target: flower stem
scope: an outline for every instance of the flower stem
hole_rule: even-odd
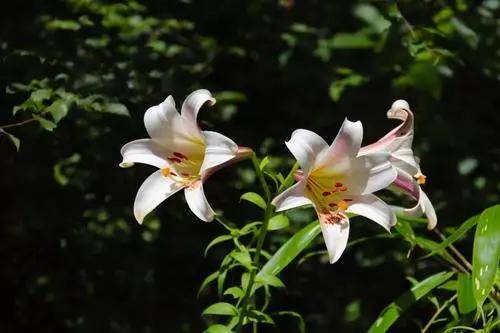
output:
[[[250,277],[247,285],[245,289],[245,293],[242,299],[241,306],[241,311],[236,329],[237,332],[241,331],[243,323],[248,311],[249,300],[251,296],[259,264],[262,249],[265,238],[267,234],[269,222],[274,212],[274,208],[271,204],[271,193],[268,185],[265,180],[263,172],[260,168],[258,159],[254,153],[251,157],[253,165],[265,194],[266,200],[266,206],[264,216],[263,223],[259,231],[255,253],[253,260],[252,270],[250,273]]]

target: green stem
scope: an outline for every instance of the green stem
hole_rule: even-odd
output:
[[[263,223],[259,231],[255,253],[253,260],[252,271],[251,270],[249,281],[245,289],[245,293],[242,299],[241,306],[241,311],[236,329],[237,332],[241,331],[243,323],[248,311],[249,299],[250,299],[258,268],[262,249],[267,232],[270,219],[274,212],[274,208],[271,204],[271,193],[265,180],[264,175],[259,166],[259,161],[254,153],[251,158],[254,167],[266,197],[266,207],[264,215]]]
[[[225,219],[221,216],[217,215],[215,215],[215,220],[220,224],[227,230],[230,232],[232,232],[233,229],[226,224],[223,219]]]

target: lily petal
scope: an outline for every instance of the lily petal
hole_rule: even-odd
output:
[[[197,116],[199,111],[204,104],[208,102],[210,106],[213,106],[216,102],[212,95],[208,90],[204,89],[200,89],[195,91],[188,95],[184,101],[181,109],[181,113],[182,117],[186,120],[188,124],[193,125],[197,127]]]
[[[390,231],[390,228],[395,225],[397,221],[394,213],[392,209],[385,202],[375,196],[376,195],[369,194],[353,198],[353,200],[347,210],[348,211],[365,217],[377,223],[381,226],[388,231]]]
[[[397,172],[392,166],[389,160],[389,155],[386,153],[380,152],[382,153],[375,153],[358,157],[354,160],[350,176],[351,182],[347,185],[350,189],[351,193],[360,194],[369,194],[388,187],[397,177]]]
[[[379,140],[374,143],[361,148],[360,155],[381,151],[395,152],[395,147],[391,147],[395,140],[400,139],[408,143],[408,146],[411,147],[413,139],[413,135],[414,117],[407,102],[403,100],[398,100],[393,103],[391,107],[387,112],[387,119],[397,119],[402,121],[402,123],[392,130]]]
[[[420,196],[418,204],[414,207],[410,209],[405,209],[405,213],[412,216],[420,216],[424,214],[426,215],[428,222],[427,226],[428,230],[432,230],[437,224],[437,216],[434,208],[430,200],[423,190],[419,189],[420,191],[419,196]]]
[[[336,137],[324,155],[318,162],[319,165],[333,163],[341,157],[349,157],[353,158],[357,156],[361,145],[363,134],[363,129],[361,121],[351,122],[346,117]]]
[[[389,188],[395,192],[399,192],[401,191],[405,194],[416,200],[419,200],[420,192],[420,187],[417,182],[412,176],[402,169],[397,168],[397,176]]]
[[[272,204],[276,207],[277,212],[286,210],[310,204],[312,203],[305,195],[305,189],[307,182],[306,178],[295,184],[283,192],[272,200]]]
[[[164,177],[160,169],[149,176],[143,183],[139,189],[134,202],[134,214],[136,219],[139,223],[143,222],[144,217],[166,199],[181,189],[182,187],[177,184],[169,178]]]
[[[339,222],[335,223],[330,223],[324,222],[322,215],[318,214],[320,220],[320,224],[323,236],[327,249],[329,257],[329,262],[332,264],[338,261],[345,249],[347,245],[349,233],[349,220],[347,217],[343,220]]]
[[[203,131],[206,146],[204,160],[200,172],[203,173],[209,169],[216,167],[236,157],[238,151],[238,147],[236,143],[230,139],[223,135],[219,133],[210,131]]]
[[[297,129],[292,134],[290,140],[285,143],[300,165],[303,172],[307,175],[314,165],[316,161],[317,156],[328,148],[328,144],[317,134],[311,131],[303,129]]]
[[[124,157],[119,167],[127,167],[131,166],[135,163],[142,163],[154,166],[161,169],[169,166],[169,165],[165,158],[168,153],[166,149],[151,139],[138,139],[140,140],[135,140],[124,145],[121,150],[121,155]]]
[[[163,146],[168,147],[173,151],[180,151],[184,153],[191,153],[196,155],[200,154],[199,150],[203,148],[204,144],[201,132],[197,127],[190,124],[176,111],[174,100],[172,96],[168,96],[165,101],[148,109],[144,116],[144,121],[146,129],[151,138]]]
[[[185,197],[188,205],[193,213],[200,219],[206,222],[210,222],[214,219],[215,213],[208,202],[205,195],[202,180],[195,182],[188,187],[185,188]]]

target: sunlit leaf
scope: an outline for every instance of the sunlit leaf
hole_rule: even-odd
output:
[[[441,272],[429,277],[415,285],[409,290],[401,295],[392,303],[387,306],[375,322],[370,326],[368,333],[378,333],[387,332],[388,330],[401,315],[415,303],[434,289],[452,277],[454,273],[450,272]]]
[[[224,302],[220,302],[218,303],[212,304],[203,311],[202,315],[225,315],[234,316],[238,315],[238,311],[236,307],[234,305]]]
[[[473,253],[473,270],[472,275],[474,291],[474,295],[478,305],[480,307],[490,292],[494,282],[500,258],[500,205],[496,205],[483,211],[479,217],[474,240]]]
[[[254,192],[246,192],[248,193],[244,193],[241,197],[240,200],[245,200],[250,202],[254,204],[263,209],[267,208],[266,207],[266,203],[264,199],[258,194]]]
[[[33,113],[32,117],[37,120],[44,129],[48,131],[53,131],[57,126],[55,123],[49,120],[34,114]]]
[[[236,251],[231,252],[231,257],[244,266],[250,269],[252,265],[252,260],[250,255],[248,251],[240,251],[242,250]]]
[[[59,99],[61,100],[57,100],[54,102],[48,107],[46,109],[51,115],[52,116],[55,123],[57,123],[67,115],[69,110],[69,106],[67,101],[63,100]]]
[[[264,285],[268,285],[274,287],[285,287],[285,285],[280,279],[273,275],[261,273],[256,277],[256,281]]]
[[[269,222],[268,229],[269,231],[277,230],[285,228],[289,226],[289,220],[287,216],[283,214],[279,214],[272,217]]]
[[[236,287],[231,287],[226,290],[223,294],[226,295],[230,295],[236,299],[243,297],[244,293],[242,289],[240,287],[234,286]]]
[[[227,326],[219,324],[215,324],[217,325],[213,325],[209,326],[205,332],[208,333],[232,333],[234,332],[227,327]]]
[[[129,112],[126,106],[122,104],[118,103],[106,103],[104,106],[102,111],[106,113],[108,113],[125,116],[130,116]]]

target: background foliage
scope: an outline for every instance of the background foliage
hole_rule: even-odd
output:
[[[437,209],[441,228],[450,233],[469,217],[500,201],[500,151],[498,145],[500,97],[500,4],[499,0],[473,1],[296,1],[290,0],[216,1],[101,1],[81,0],[37,1],[17,0],[0,11],[0,83],[2,90],[0,121],[2,131],[0,138],[2,209],[0,213],[4,317],[0,322],[1,331],[140,332],[201,332],[208,323],[199,313],[216,298],[216,290],[208,289],[196,299],[197,288],[207,273],[217,269],[225,245],[220,245],[203,258],[204,248],[221,230],[219,225],[201,223],[185,209],[180,194],[165,203],[140,227],[131,215],[134,194],[150,168],[118,169],[120,146],[129,140],[145,136],[142,118],[145,110],[172,93],[179,104],[190,91],[202,87],[216,92],[217,106],[201,114],[203,128],[215,128],[243,145],[272,156],[269,167],[286,173],[292,161],[283,143],[294,128],[305,127],[332,140],[345,116],[365,123],[365,144],[378,138],[394,125],[385,119],[385,112],[394,99],[406,98],[416,113],[416,148],[428,180],[426,189]],[[408,254],[410,244],[401,238],[377,239],[350,247],[338,265],[328,266],[320,255],[290,266],[280,276],[288,285],[275,294],[272,307],[302,312],[310,332],[365,332],[385,306],[411,286],[407,276],[420,280],[443,269],[436,260],[416,260],[425,253],[416,248]],[[212,204],[230,217],[245,213],[249,220],[258,218],[259,209],[237,199],[243,191],[255,190],[256,182],[250,163],[216,174],[206,188]],[[274,251],[293,233],[314,219],[309,209],[290,212],[290,228],[271,233],[267,246]],[[416,332],[436,310],[431,302],[418,304],[395,325],[399,331]],[[383,232],[360,218],[353,223],[352,240]],[[455,243],[470,259],[473,232]],[[294,331],[298,325],[288,318],[276,321],[282,331]],[[319,238],[310,251],[324,249]],[[440,240],[433,234],[427,234],[429,239]]]

